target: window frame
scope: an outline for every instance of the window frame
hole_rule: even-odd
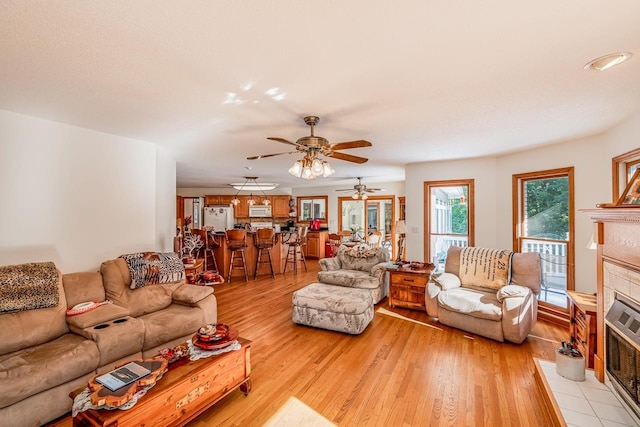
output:
[[[548,239],[534,238],[523,236],[523,227],[522,208],[524,205],[524,186],[527,181],[566,177],[568,178],[568,204],[569,224],[567,246],[567,266],[566,291],[570,291],[575,289],[575,202],[574,179],[574,167],[536,171],[512,175],[512,226],[513,250],[517,252],[521,252],[521,242],[523,239],[553,242],[558,240]],[[563,322],[567,319],[569,308],[568,302],[565,308],[539,300],[540,313],[548,315],[548,318],[559,317]]]
[[[431,193],[431,188],[444,187],[468,186],[467,203],[467,238],[468,246],[475,246],[475,206],[474,179],[457,179],[455,180],[424,181],[424,194],[423,194],[425,218],[424,230],[424,248],[425,260],[431,260],[435,254],[431,254]]]

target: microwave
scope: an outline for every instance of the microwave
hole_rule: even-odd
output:
[[[249,216],[252,217],[272,217],[272,206],[269,206],[259,205],[257,206],[249,206]]]

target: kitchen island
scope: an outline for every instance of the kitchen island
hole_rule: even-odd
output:
[[[229,251],[226,238],[224,232],[216,232],[214,234],[219,246],[214,249],[214,253],[219,272],[226,280],[228,276],[231,259],[231,252]],[[287,245],[283,241],[283,234],[277,232],[275,235],[275,243],[271,251],[271,257],[275,274],[279,274],[283,272],[286,255]],[[247,231],[247,247],[245,250],[245,259],[248,277],[253,278],[255,272],[258,250],[255,245],[255,231]],[[267,275],[271,274],[268,264],[261,264],[258,272],[258,276]],[[233,270],[232,280],[244,280],[244,273],[240,270]]]

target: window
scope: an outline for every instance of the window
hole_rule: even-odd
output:
[[[454,181],[437,181],[425,182],[424,198],[426,216],[425,259],[432,260],[440,270],[444,267],[448,248],[452,246],[474,246],[474,203],[473,180],[456,180]]]
[[[567,309],[566,291],[574,289],[574,247],[573,168],[567,168],[513,175],[513,190],[517,197],[513,202],[514,234],[514,250],[521,252],[536,252],[540,254],[542,274],[542,289],[538,297],[543,307]]]

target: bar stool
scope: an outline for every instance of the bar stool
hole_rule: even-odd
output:
[[[204,261],[203,267],[205,271],[209,270],[210,264],[217,273],[218,269],[213,249],[215,241],[210,235],[208,231],[203,229],[192,229],[192,234],[200,236],[200,238],[203,244],[198,251],[198,259],[201,254]]]
[[[294,239],[287,242],[288,246],[288,250],[285,265],[284,272],[286,272],[288,263],[292,263],[294,272],[297,273],[297,266],[299,261],[303,262],[306,272],[307,270],[306,261],[303,253],[302,246],[306,245],[308,226],[298,226],[295,235],[296,236],[291,238]],[[298,259],[298,253],[300,256]]]
[[[234,269],[241,269],[244,271],[245,281],[248,281],[248,275],[246,267],[245,256],[244,250],[247,246],[246,239],[246,231],[241,229],[226,230],[227,247],[231,252],[231,258],[227,281],[231,282],[232,273]],[[240,253],[240,257],[236,257],[236,252]]]
[[[272,277],[275,278],[274,270],[271,255],[271,250],[275,244],[275,233],[273,228],[261,228],[256,231],[255,245],[258,250],[254,275],[254,281],[257,277],[259,268],[261,264],[268,264],[270,267]],[[266,255],[266,260],[264,256],[264,255]]]

